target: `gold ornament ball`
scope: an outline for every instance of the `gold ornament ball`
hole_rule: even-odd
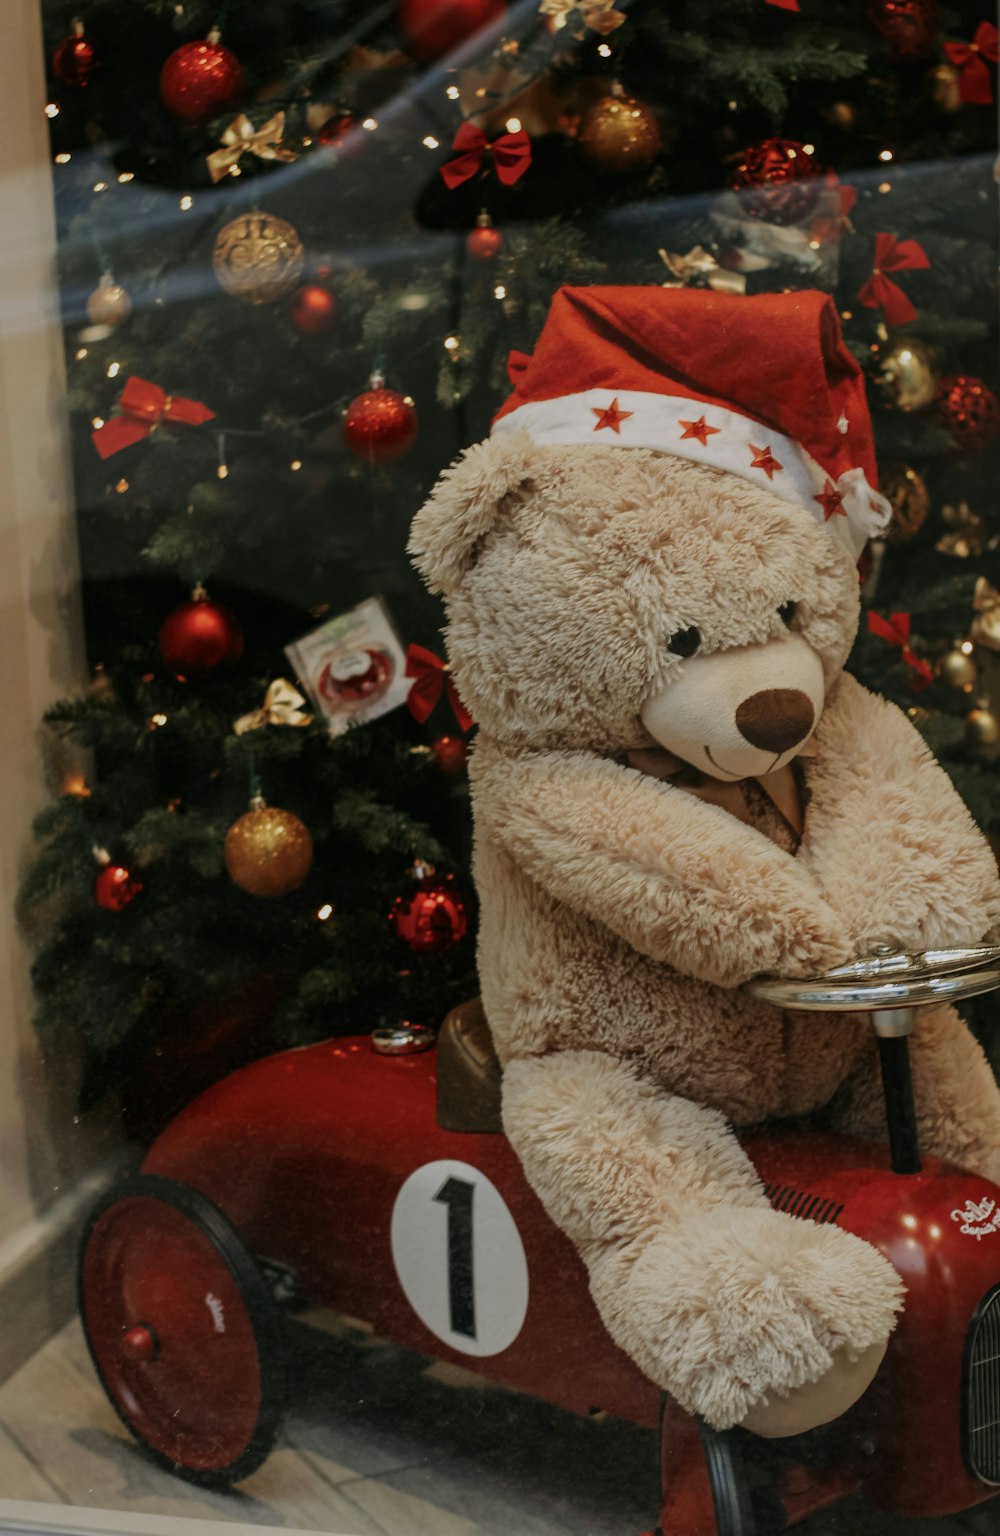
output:
[[[300,819],[287,810],[259,805],[242,816],[230,827],[226,838],[224,854],[227,870],[234,883],[249,894],[261,897],[281,897],[297,889],[309,874],[313,861],[313,842],[308,829]]]
[[[927,516],[930,506],[930,497],[925,483],[916,469],[904,463],[890,463],[882,468],[880,476],[880,489],[893,506],[892,518],[887,537],[896,542],[906,542],[920,530]]]
[[[981,756],[990,757],[997,755],[1000,750],[1000,718],[993,710],[986,706],[980,706],[970,712],[966,720],[966,740]]]
[[[661,149],[661,135],[656,119],[648,108],[633,98],[609,94],[598,99],[585,113],[578,130],[578,141],[583,157],[594,170],[610,176],[622,176],[643,171],[653,163]]]
[[[132,310],[131,301],[127,290],[106,273],[101,278],[97,287],[90,295],[86,304],[87,316],[93,325],[116,328],[129,318]]]
[[[897,336],[877,353],[875,379],[876,385],[887,403],[904,411],[917,410],[929,405],[935,397],[938,379],[934,355],[930,348],[916,337]]]
[[[267,213],[256,211],[238,216],[222,228],[216,240],[213,256],[213,266],[217,279],[226,292],[250,304],[272,303],[286,296],[298,286],[304,263],[303,245],[295,228],[285,220]]]
[[[956,646],[945,652],[939,659],[936,668],[938,678],[948,686],[960,691],[970,691],[977,680],[977,668],[972,656]]]

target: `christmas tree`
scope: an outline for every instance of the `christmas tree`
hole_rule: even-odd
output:
[[[555,289],[563,283],[697,284],[745,294],[816,286],[835,295],[848,345],[866,368],[892,527],[860,570],[867,613],[851,669],[908,709],[986,831],[1000,839],[994,756],[1000,747],[995,657],[1000,644],[1000,534],[994,503],[997,455],[993,93],[997,37],[981,2],[940,9],[928,0],[545,0],[409,0],[376,10],[362,0],[92,1],[79,21],[46,0],[52,148],[91,690],[51,710],[47,725],[91,749],[92,769],[43,813],[22,904],[45,915],[35,974],[43,1035],[77,1034],[88,1052],[84,1099],[92,1100],[197,1021],[207,1033],[233,1018],[258,1050],[408,1018],[432,1025],[475,988],[460,706],[438,666],[440,617],[404,555],[409,521],[443,466],[486,431],[507,387],[507,353],[530,348]],[[414,705],[337,734],[284,648],[378,593],[415,658]],[[336,706],[349,713],[386,682],[369,653],[326,676]],[[416,859],[439,873],[407,874]]]

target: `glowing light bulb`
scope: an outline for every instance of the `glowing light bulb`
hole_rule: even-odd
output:
[[[450,352],[454,352],[459,346],[459,338],[453,335],[444,338],[443,347]]]
[[[370,132],[376,130],[378,126],[378,120],[372,117],[367,117],[362,120],[361,127]]]
[[[440,147],[439,140],[432,135],[428,134],[422,140],[423,145],[429,149],[436,149]]]
[[[47,117],[51,119],[59,115],[60,107],[55,103],[51,102],[46,104],[44,110]]]
[[[316,914],[318,920],[322,921],[326,921],[332,916],[334,909],[331,903],[324,903],[318,910]]]
[[[509,133],[516,133],[520,131],[522,126],[520,119],[515,116],[506,119],[506,128]]]
[[[116,378],[120,370],[120,362],[114,361],[107,366],[106,374],[108,378]]]
[[[191,195],[185,194],[179,199],[179,208],[183,211],[188,211],[193,205],[193,199]]]

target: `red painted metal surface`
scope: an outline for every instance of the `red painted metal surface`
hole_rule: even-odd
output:
[[[835,1429],[843,1444],[856,1446],[862,1488],[869,1501],[893,1514],[930,1517],[957,1513],[998,1493],[967,1470],[961,1449],[963,1362],[970,1323],[982,1297],[1000,1281],[1000,1231],[989,1231],[980,1237],[962,1231],[963,1222],[952,1216],[984,1201],[1000,1203],[1000,1189],[986,1179],[928,1157],[919,1175],[897,1176],[890,1171],[888,1147],[811,1133],[778,1133],[747,1141],[747,1149],[766,1182],[780,1182],[844,1205],[836,1225],[869,1241],[897,1268],[907,1286],[906,1302],[884,1363],[872,1387]]]
[[[598,1407],[645,1426],[659,1423],[659,1392],[609,1339],[590,1297],[585,1270],[573,1246],[551,1223],[504,1136],[448,1133],[435,1120],[435,1052],[402,1058],[375,1055],[366,1038],[328,1042],[257,1062],[210,1089],[171,1124],[149,1151],[142,1172],[169,1176],[194,1186],[225,1213],[253,1252],[295,1269],[306,1298],[366,1320],[386,1339],[457,1363],[581,1413]],[[421,1165],[448,1157],[472,1164],[497,1186],[514,1219],[528,1260],[529,1305],[523,1327],[511,1346],[496,1355],[472,1357],[445,1344],[425,1327],[406,1299],[395,1271],[389,1239],[394,1201],[406,1178]]]
[[[81,1285],[87,1331],[99,1372],[121,1411],[140,1436],[161,1455],[196,1471],[211,1471],[236,1462],[253,1440],[262,1401],[257,1347],[251,1322],[233,1276],[209,1238],[182,1212],[155,1200],[128,1196],[106,1210],[96,1224],[87,1247]]]
[[[579,1411],[599,1407],[647,1426],[658,1423],[659,1393],[606,1335],[589,1295],[586,1273],[574,1249],[548,1219],[505,1137],[446,1133],[435,1124],[435,1053],[397,1058],[376,1056],[366,1038],[329,1042],[259,1061],[212,1088],[179,1116],[152,1147],[143,1170],[185,1181],[222,1209],[254,1252],[293,1268],[308,1299],[366,1319],[384,1337]],[[898,1514],[942,1515],[970,1507],[995,1493],[966,1470],[961,1450],[962,1364],[970,1321],[982,1296],[1000,1280],[1000,1230],[976,1241],[951,1214],[986,1198],[1000,1201],[1000,1189],[962,1170],[928,1159],[920,1176],[893,1176],[886,1148],[798,1130],[747,1139],[746,1145],[764,1180],[842,1205],[837,1224],[871,1242],[899,1269],[908,1288],[906,1308],[875,1384],[831,1430],[821,1479],[788,1494],[789,1506],[817,1508],[860,1481],[870,1501]],[[523,1242],[529,1272],[529,1303],[521,1332],[496,1355],[472,1357],[441,1342],[414,1313],[397,1278],[389,1239],[396,1194],[414,1169],[438,1159],[457,1159],[478,1168],[502,1193]],[[703,1491],[691,1491],[692,1510],[700,1509]]]

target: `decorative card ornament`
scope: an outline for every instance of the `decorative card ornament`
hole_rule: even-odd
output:
[[[352,609],[325,622],[321,626],[287,647],[285,652],[318,713],[326,717],[330,734],[337,737],[350,727],[372,721],[404,703],[412,686],[405,674],[406,658],[388,611],[380,598],[370,598]]]

